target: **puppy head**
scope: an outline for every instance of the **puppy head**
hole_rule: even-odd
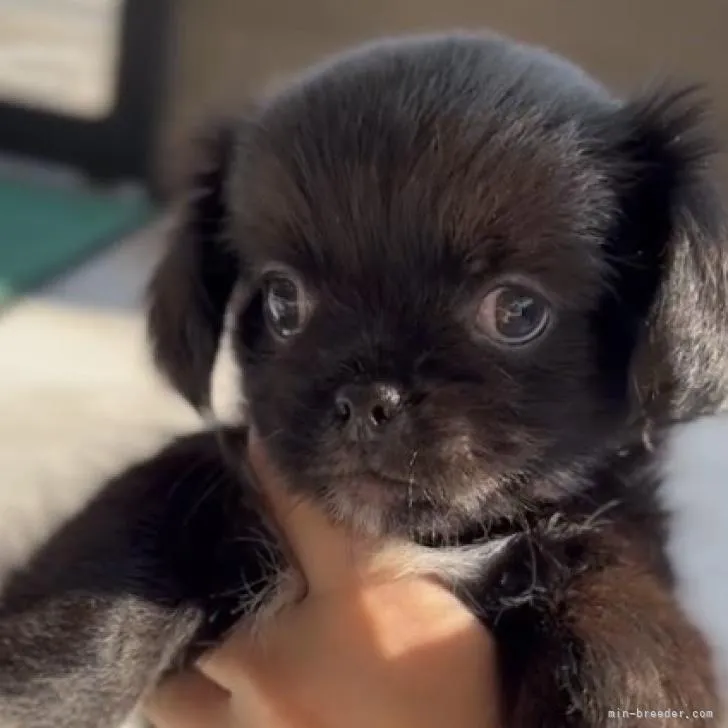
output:
[[[620,104],[577,69],[545,53],[489,37],[450,36],[391,41],[356,50],[308,73],[242,121],[213,134],[205,166],[197,170],[177,236],[151,284],[150,328],[158,363],[174,385],[197,407],[207,405],[210,373],[228,301],[236,284],[242,293],[231,314],[249,421],[267,446],[268,454],[297,491],[316,498],[337,517],[376,532],[451,532],[473,519],[512,517],[529,504],[557,499],[579,488],[591,463],[619,443],[630,421],[650,410],[670,418],[691,405],[688,388],[714,404],[718,395],[715,349],[727,340],[713,304],[725,296],[725,257],[697,193],[702,155],[689,102],[681,96]]]

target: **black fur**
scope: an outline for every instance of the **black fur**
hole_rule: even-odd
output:
[[[99,728],[119,725],[139,700],[140,694],[181,656],[192,658],[238,621],[280,566],[282,557],[275,548],[276,540],[261,518],[254,489],[240,487],[241,481],[221,460],[218,437],[204,432],[175,441],[146,462],[133,466],[108,483],[82,512],[62,527],[22,570],[4,585],[0,610],[0,726],[11,728]],[[244,444],[246,434],[230,431],[229,438]]]
[[[454,585],[490,627],[499,643],[508,726],[595,728],[619,723],[608,710],[719,708],[705,646],[673,600],[653,468],[665,427],[722,406],[728,390],[726,303],[728,268],[722,213],[704,170],[707,155],[693,93],[665,94],[619,102],[579,70],[546,53],[489,36],[458,35],[389,41],[365,47],[313,70],[236,122],[210,135],[207,166],[195,172],[177,237],[152,282],[149,323],[157,362],[175,387],[200,410],[208,406],[211,368],[230,301],[235,352],[244,374],[245,415],[292,489],[358,529],[412,539],[429,549],[511,537],[503,551]],[[213,432],[182,441],[116,481],[11,583],[0,607],[0,709],[27,726],[100,726],[123,714],[172,656],[221,635],[240,613],[240,596],[257,598],[264,587],[257,510],[245,502],[252,485],[222,460]],[[481,336],[472,323],[480,300],[500,280],[526,281],[543,294],[556,312],[549,333],[532,346],[510,351]],[[335,398],[343,386],[385,383],[401,394],[401,410],[375,442],[344,436]],[[309,316],[301,333],[281,343],[265,325],[261,279],[273,264],[295,273],[307,290]],[[48,676],[99,699],[77,702],[45,692]],[[273,567],[284,561],[274,546]]]

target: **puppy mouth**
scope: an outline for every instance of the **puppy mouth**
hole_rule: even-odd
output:
[[[373,469],[361,469],[344,472],[325,472],[319,473],[315,476],[326,480],[330,483],[339,483],[343,485],[366,484],[402,488],[410,488],[418,484],[413,476],[407,478]]]

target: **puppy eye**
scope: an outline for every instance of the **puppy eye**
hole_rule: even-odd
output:
[[[307,307],[305,294],[302,284],[291,276],[281,273],[271,273],[264,278],[262,286],[264,312],[268,324],[273,333],[280,338],[290,338],[301,330],[305,322],[305,316]]]
[[[548,327],[552,316],[550,307],[543,297],[525,287],[517,285],[509,285],[496,288],[487,294],[483,300],[478,311],[477,320],[478,328],[498,343],[515,346],[529,343],[544,333]]]

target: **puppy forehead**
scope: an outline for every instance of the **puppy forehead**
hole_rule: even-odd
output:
[[[368,266],[440,271],[457,260],[485,269],[539,274],[563,270],[564,265],[593,270],[600,237],[612,214],[613,201],[605,178],[590,157],[581,118],[575,112],[607,105],[590,86],[583,88],[559,67],[544,70],[538,56],[516,72],[501,59],[511,45],[486,46],[434,41],[426,55],[418,44],[370,49],[305,78],[269,102],[243,142],[245,163],[240,165],[236,188],[242,234],[260,261],[277,260],[297,268],[330,276]],[[584,96],[584,103],[571,108],[578,95]]]

